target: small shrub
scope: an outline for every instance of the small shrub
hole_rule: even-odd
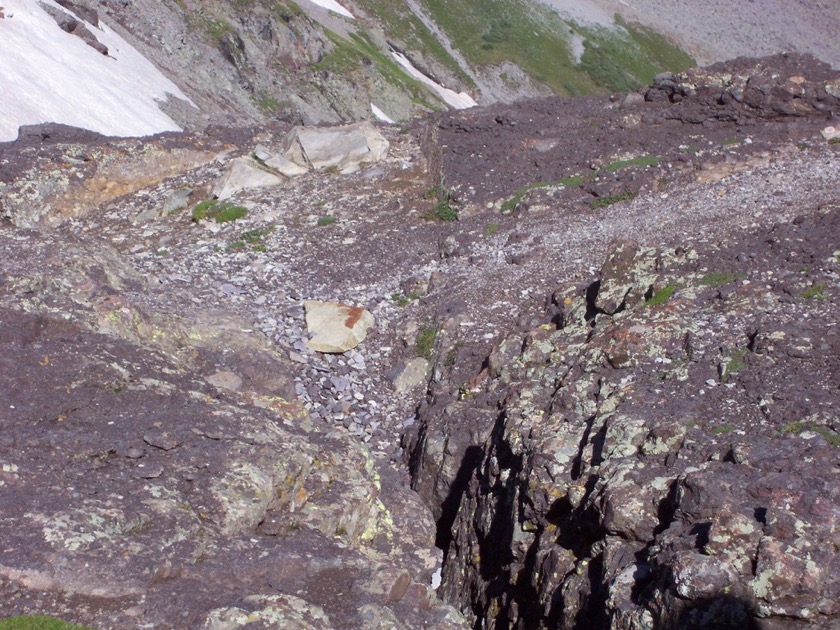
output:
[[[247,244],[243,241],[239,240],[233,242],[228,245],[226,249],[229,251],[237,251],[245,248]]]
[[[436,207],[422,216],[427,220],[448,221],[454,221],[458,220],[458,216],[457,211],[446,202],[442,202],[434,206]]]
[[[210,199],[198,203],[194,208],[192,212],[192,220],[197,222],[208,218],[210,211],[216,207],[218,203],[215,199]]]
[[[494,236],[499,230],[501,226],[497,223],[490,223],[485,228],[485,234],[488,236]]]
[[[680,285],[676,283],[670,283],[665,286],[653,294],[647,301],[647,306],[657,306],[663,304],[669,300],[680,287]]]
[[[636,194],[629,191],[620,194],[597,198],[589,203],[590,209],[597,209],[609,206],[610,205],[635,198]]]
[[[400,292],[396,292],[391,295],[391,299],[396,305],[400,307],[404,307],[408,305],[413,301],[419,300],[420,296],[413,293],[406,295]]]
[[[220,203],[214,199],[203,201],[196,205],[192,212],[192,221],[197,222],[207,219],[213,219],[218,223],[232,222],[247,215],[247,209],[224,202]]]
[[[828,142],[829,145],[840,144],[840,137],[833,137],[835,138],[831,138]]]
[[[328,226],[333,224],[337,221],[336,217],[329,215],[325,216],[319,217],[317,221],[317,225],[321,227]]]

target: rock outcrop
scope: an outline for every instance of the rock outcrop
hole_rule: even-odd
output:
[[[552,293],[549,322],[503,342],[489,359],[490,377],[442,408],[434,404],[422,413],[414,444],[415,479],[418,490],[440,506],[438,541],[446,551],[441,591],[483,628],[799,627],[830,628],[837,624],[840,557],[833,542],[840,526],[837,463],[840,428],[836,387],[840,344],[832,312],[838,298],[840,207],[835,203],[791,222],[708,245],[653,250],[626,241],[616,245],[592,284],[563,287]],[[457,469],[429,436],[450,436],[451,443],[467,442]],[[440,476],[447,480],[445,498],[440,502]]]

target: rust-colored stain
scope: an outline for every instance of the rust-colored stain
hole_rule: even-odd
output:
[[[358,322],[361,318],[364,311],[364,309],[360,307],[354,306],[345,306],[347,313],[347,318],[345,321],[345,326],[351,330]]]

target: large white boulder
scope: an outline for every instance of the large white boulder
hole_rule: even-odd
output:
[[[342,172],[352,172],[358,169],[360,164],[378,162],[388,155],[389,144],[386,138],[368,121],[337,127],[307,127],[299,126],[292,129],[283,140],[281,152],[284,157],[300,166],[317,170],[322,170],[333,167]]]

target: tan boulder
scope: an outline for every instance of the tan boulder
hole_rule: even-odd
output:
[[[314,335],[308,343],[309,347],[318,352],[329,353],[343,353],[357,346],[366,338],[368,329],[374,326],[375,322],[373,315],[368,311],[360,307],[347,305],[334,302],[312,301],[305,301],[304,305],[307,328],[310,334]]]

